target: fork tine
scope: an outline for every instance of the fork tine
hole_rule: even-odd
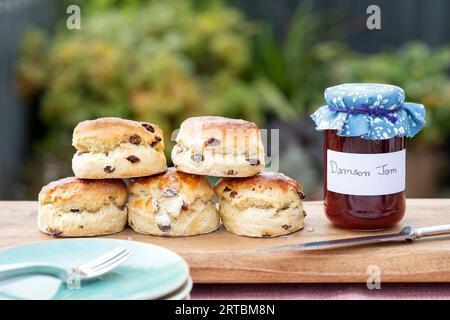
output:
[[[93,270],[93,271],[101,269],[104,267],[108,266],[109,264],[113,263],[124,256],[125,256],[132,252],[130,249],[126,249],[114,257],[103,263],[95,266],[90,269]]]
[[[97,273],[98,272],[105,273],[113,269],[127,260],[133,255],[133,251],[127,249],[125,253],[111,260],[107,263],[100,266],[94,268],[92,271]]]
[[[115,261],[121,257],[122,256],[126,254],[130,250],[126,248],[124,250],[120,252],[116,255],[107,260],[103,261],[103,262],[91,267],[90,269],[93,270],[99,269],[106,265],[107,265]]]
[[[95,266],[90,269],[95,270],[101,269],[106,266],[107,266],[112,263],[113,263],[119,259],[120,259],[124,256],[128,255],[131,252],[133,252],[129,249],[125,249],[125,250],[121,252],[121,253],[105,262],[101,264]]]
[[[100,265],[110,260],[119,255],[127,249],[128,248],[122,247],[120,248],[116,248],[107,252],[99,257],[82,265],[78,266],[80,270],[87,270],[91,269],[96,266]]]

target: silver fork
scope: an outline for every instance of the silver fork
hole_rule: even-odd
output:
[[[133,251],[127,248],[116,248],[89,262],[73,268],[62,268],[58,266],[42,262],[20,263],[8,264],[0,265],[0,281],[7,280],[26,275],[36,274],[37,275],[47,275],[56,277],[67,283],[74,281],[85,281],[92,280],[112,270],[129,259],[132,255]]]

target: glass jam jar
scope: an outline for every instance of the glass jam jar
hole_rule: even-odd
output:
[[[397,224],[404,216],[406,207],[405,202],[406,202],[405,191],[390,194],[374,195],[362,195],[344,194],[335,192],[328,190],[327,184],[328,170],[337,172],[340,168],[332,162],[328,163],[328,150],[349,154],[383,154],[402,151],[406,149],[406,137],[396,137],[384,140],[368,140],[357,137],[339,137],[336,130],[326,130],[324,133],[324,155],[325,159],[324,180],[324,202],[325,212],[328,218],[337,226],[351,229],[366,230],[383,229],[391,227]],[[381,167],[378,172],[384,173],[388,169]],[[334,166],[334,168],[329,168],[329,166]]]
[[[423,105],[404,102],[405,92],[399,87],[383,84],[345,84],[326,89],[325,98],[327,105],[320,108],[312,115],[317,130],[323,131],[325,164],[324,173],[324,205],[326,216],[338,227],[360,230],[379,230],[389,228],[397,224],[404,217],[406,206],[405,192],[406,178],[406,137],[412,137],[420,131],[424,124],[425,109]]]

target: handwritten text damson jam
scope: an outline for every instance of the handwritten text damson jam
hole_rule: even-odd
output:
[[[385,229],[393,226],[399,222],[403,217],[405,213],[405,190],[391,194],[371,195],[364,195],[346,194],[335,192],[328,190],[327,184],[328,172],[332,174],[351,175],[361,178],[361,184],[365,183],[369,177],[374,175],[387,176],[397,173],[400,169],[396,168],[385,168],[390,165],[382,163],[374,166],[374,170],[361,170],[357,168],[349,169],[339,167],[337,162],[333,160],[329,160],[327,156],[329,150],[335,151],[348,154],[383,154],[405,150],[406,146],[406,139],[403,137],[395,137],[391,139],[376,141],[363,139],[359,137],[339,137],[336,130],[325,130],[324,135],[325,164],[324,199],[325,213],[330,220],[338,226],[345,228],[364,230]]]
[[[361,230],[377,230],[392,227],[404,217],[406,205],[405,195],[406,179],[406,139],[418,133],[424,124],[425,109],[423,105],[405,102],[405,94],[402,88],[385,84],[345,84],[325,89],[326,105],[318,109],[312,116],[316,124],[316,129],[324,133],[324,205],[326,216],[336,225],[340,227]]]

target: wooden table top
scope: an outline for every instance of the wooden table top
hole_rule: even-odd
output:
[[[174,250],[186,259],[190,267],[192,276],[195,283],[317,283],[366,282],[370,266],[376,266],[381,272],[381,282],[450,282],[450,238],[438,238],[431,240],[422,240],[412,244],[402,243],[386,244],[322,251],[267,253],[249,253],[247,249],[267,247],[277,245],[326,240],[365,235],[380,234],[384,232],[359,232],[340,229],[335,227],[326,219],[321,202],[304,202],[307,213],[304,229],[291,235],[268,239],[258,239],[243,237],[231,234],[222,229],[206,235],[176,238],[157,237],[138,234],[129,228],[117,234],[105,237],[109,238],[131,240],[156,244]],[[28,201],[0,202],[0,248],[42,241],[54,241],[54,238],[39,232],[36,225],[38,202]],[[386,232],[394,232],[407,225],[418,227],[443,224],[450,224],[450,199],[409,199],[407,203],[407,213],[400,225]]]

